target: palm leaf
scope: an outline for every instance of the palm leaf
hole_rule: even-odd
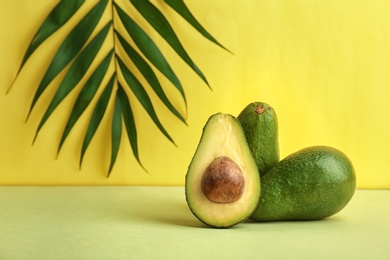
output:
[[[188,22],[194,28],[202,35],[209,40],[224,49],[229,52],[232,52],[226,48],[213,37],[197,20],[185,4],[183,0],[164,0],[164,2],[170,6],[172,8]]]
[[[80,85],[80,91],[74,103],[69,115],[58,146],[57,154],[59,153],[66,139],[76,123],[93,101],[100,88],[104,88],[99,97],[90,117],[81,148],[79,164],[81,168],[84,156],[108,109],[112,113],[111,130],[111,157],[107,177],[111,174],[119,152],[123,127],[124,127],[134,156],[142,168],[146,171],[140,160],[136,124],[132,108],[138,104],[126,94],[132,92],[137,100],[163,135],[174,144],[173,140],[161,122],[146,89],[134,72],[130,70],[124,60],[130,59],[145,80],[166,108],[182,122],[186,124],[185,118],[172,103],[165,93],[155,72],[157,69],[178,90],[185,104],[187,115],[187,101],[182,84],[166,58],[152,39],[115,1],[99,0],[76,24],[59,46],[54,56],[50,62],[33,96],[26,121],[37,103],[41,98],[43,93],[57,76],[64,70],[64,76],[57,87],[39,123],[35,134],[34,141],[42,128],[58,106],[76,87]],[[172,48],[185,63],[208,85],[206,78],[189,56],[170,24],[161,11],[147,0],[129,0],[135,8]],[[39,46],[72,18],[82,5],[85,0],[75,0],[67,1],[63,0],[58,3],[48,15],[37,31],[26,51],[18,71],[9,88],[10,89],[24,65]],[[206,38],[223,48],[197,21],[182,0],[164,1]],[[111,49],[101,61],[97,59],[111,30],[113,39]],[[111,19],[93,36],[95,29],[101,21],[108,3],[111,9]],[[114,70],[109,81],[105,86],[101,86],[103,80],[108,72]],[[120,32],[116,24],[116,20],[123,24],[124,31]],[[109,104],[112,94],[115,96],[112,108]],[[91,71],[86,83],[80,84],[87,75]],[[121,46],[124,51],[120,53],[117,46]],[[129,35],[132,41],[125,40]],[[128,87],[127,93],[123,87]],[[113,56],[116,61],[112,64]],[[123,77],[118,77],[119,72]]]
[[[113,50],[111,50],[102,61],[90,77],[79,94],[76,100],[67,123],[64,131],[61,138],[57,153],[59,152],[65,140],[73,127],[79,118],[85,110],[89,105],[96,93],[107,71],[113,55]]]
[[[151,67],[123,37],[117,32],[116,34],[119,40],[127,55],[133,62],[142,74],[157,95],[167,108],[178,118],[184,123],[187,124],[184,118],[171,103],[165,94],[162,88],[156,75]]]
[[[130,0],[135,7],[144,17],[160,35],[164,38],[175,51],[198,75],[208,86],[209,84],[206,78],[187,53],[178,38],[168,21],[160,11],[152,4],[148,1],[142,0]]]
[[[106,86],[97,103],[94,110],[89,123],[87,131],[85,135],[84,140],[82,146],[80,158],[80,163],[79,161],[80,169],[86,151],[92,139],[95,134],[100,123],[106,111],[109,101],[113,88],[116,78],[114,73]]]
[[[96,55],[100,49],[106,37],[111,26],[111,20],[104,27],[82,51],[77,57],[67,72],[63,80],[57,90],[53,98],[41,120],[36,133],[34,140],[42,127],[54,110],[62,101],[73,89],[78,83],[84,75],[92,63]]]
[[[130,35],[133,40],[137,46],[143,54],[161,73],[167,77],[170,81],[179,91],[184,99],[185,99],[184,91],[180,82],[176,75],[162,53],[157,46],[149,36],[136,24],[134,20],[129,17],[117,4],[114,4],[118,14],[126,30]]]
[[[174,143],[173,139],[172,139],[159,120],[156,113],[154,109],[151,101],[145,90],[142,86],[141,84],[134,75],[126,66],[120,58],[118,56],[117,60],[121,71],[128,85],[137,98],[149,115],[156,125],[165,136],[173,143]]]
[[[78,53],[86,42],[96,26],[100,19],[107,3],[107,0],[102,0],[91,9],[88,13],[74,28],[69,34],[59,48],[40,83],[36,92],[33,99],[27,118],[27,120],[35,104],[43,92],[49,84],[69,63]]]
[[[31,41],[27,50],[25,53],[17,74],[21,71],[24,65],[31,55],[41,44],[43,42],[64,25],[77,11],[84,2],[86,0],[75,0],[73,1],[60,1],[53,9],[46,18],[45,20],[36,33]],[[13,85],[12,82],[7,92],[10,90]]]
[[[111,133],[111,159],[109,168],[108,175],[109,176],[116,161],[116,160],[120,145],[122,133],[122,120],[121,101],[121,97],[119,93],[119,92],[121,88],[119,88],[115,100],[114,112],[113,115]]]
[[[146,170],[143,166],[140,161],[138,149],[137,132],[134,118],[130,103],[126,93],[123,88],[121,84],[119,82],[118,93],[117,91],[118,96],[121,101],[121,108],[124,120],[126,130],[127,134],[133,153],[134,156],[143,169]]]

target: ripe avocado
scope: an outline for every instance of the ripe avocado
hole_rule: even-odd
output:
[[[196,151],[188,168],[185,181],[185,192],[187,204],[192,212],[199,220],[208,225],[213,227],[224,228],[232,226],[246,220],[254,211],[259,201],[260,191],[260,179],[257,168],[250,151],[240,124],[236,118],[228,114],[217,113],[211,116],[203,128],[203,132]]]
[[[325,218],[337,213],[345,207],[351,199],[355,191],[356,185],[356,177],[353,166],[351,162],[344,153],[334,148],[323,146],[313,146],[301,150],[283,159],[261,178],[262,189],[260,202],[251,219],[258,221],[297,220],[315,220]]]
[[[253,157],[257,165],[260,175],[261,176],[270,170],[279,160],[278,126],[277,116],[273,108],[268,104],[261,102],[254,102],[247,105],[238,116],[237,118],[242,126],[244,132]]]

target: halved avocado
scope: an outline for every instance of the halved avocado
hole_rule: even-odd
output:
[[[185,191],[187,203],[190,209],[198,219],[209,226],[221,228],[229,227],[239,223],[247,219],[251,215],[258,205],[260,196],[260,179],[257,167],[247,143],[246,139],[240,124],[236,118],[228,114],[217,113],[211,116],[204,127],[200,141],[188,169],[186,176],[185,187]]]

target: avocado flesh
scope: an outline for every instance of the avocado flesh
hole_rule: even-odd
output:
[[[249,217],[255,209],[259,201],[260,191],[260,180],[255,162],[252,157],[243,132],[241,126],[236,118],[228,114],[217,113],[211,116],[204,127],[202,135],[195,153],[190,164],[186,175],[185,188],[185,193],[188,206],[193,213],[199,220],[208,225],[214,227],[230,227],[243,221]],[[202,190],[202,179],[207,168],[214,160],[221,157],[228,157],[238,166],[243,176],[244,184],[242,193],[236,201],[227,203],[220,203],[212,201],[206,196]]]
[[[270,170],[274,165],[278,163],[279,159],[278,125],[277,117],[274,109],[269,104],[262,102],[254,102],[247,105],[240,113],[237,118],[241,124],[249,146],[261,176]]]
[[[262,189],[261,192],[261,199],[258,207],[250,218],[257,221],[300,220],[316,220],[325,218],[335,214],[342,210],[348,203],[351,199],[356,189],[356,176],[351,161],[340,151],[334,148],[323,146],[313,146],[301,150],[283,159],[261,178]]]

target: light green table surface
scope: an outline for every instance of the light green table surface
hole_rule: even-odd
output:
[[[358,190],[350,203],[341,212],[326,220],[302,222],[243,223],[231,229],[217,229],[207,228],[194,217],[187,207],[185,200],[183,187],[0,187],[0,259],[182,259],[373,259],[390,259],[390,190]]]

